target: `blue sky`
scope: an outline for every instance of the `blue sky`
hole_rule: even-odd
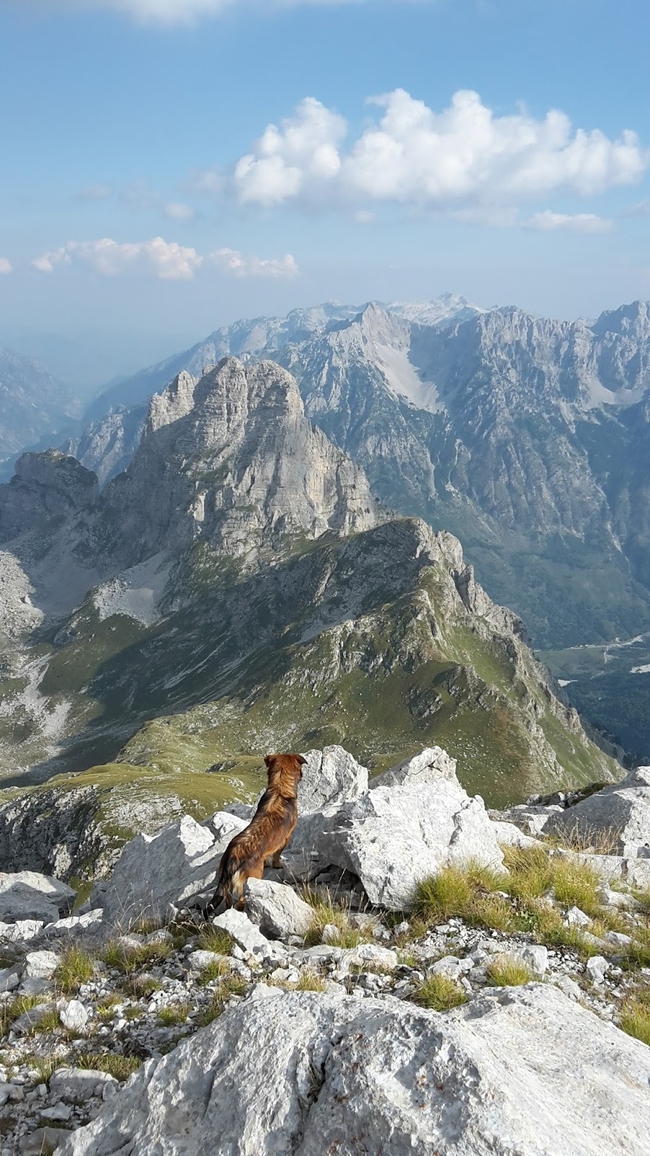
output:
[[[637,296],[650,297],[650,71],[647,66],[650,8],[639,0],[362,0],[283,3],[225,0],[0,0],[0,76],[4,153],[0,208],[0,341],[39,354],[95,383],[165,354],[240,316],[275,312],[329,298],[348,301],[432,297],[449,288],[485,305],[516,303],[537,312],[563,316],[591,315]]]

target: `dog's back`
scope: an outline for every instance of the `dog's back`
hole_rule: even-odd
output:
[[[305,759],[300,755],[284,753],[265,757],[268,772],[268,786],[249,825],[232,839],[222,857],[216,890],[208,910],[212,912],[234,906],[243,907],[245,884],[248,878],[262,878],[267,860],[271,859],[279,866],[279,856],[289,842],[294,830],[298,816],[296,793]]]

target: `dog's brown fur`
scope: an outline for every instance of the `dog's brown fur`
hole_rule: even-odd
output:
[[[262,879],[266,862],[270,860],[274,867],[281,866],[280,855],[291,839],[297,820],[297,789],[305,759],[299,754],[282,753],[265,756],[268,775],[268,785],[248,826],[231,840],[222,857],[216,891],[206,912],[213,914],[230,907],[244,908],[244,884],[250,878]]]

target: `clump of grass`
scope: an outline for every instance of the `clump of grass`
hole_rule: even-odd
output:
[[[247,987],[246,981],[241,977],[233,975],[224,978],[213,995],[209,1005],[197,1016],[195,1022],[198,1027],[207,1026],[222,1013],[229,998],[234,995],[239,996],[245,994]]]
[[[9,1002],[3,1005],[0,1011],[0,1028],[3,1035],[9,1031],[12,1025],[20,1016],[45,1002],[45,997],[40,995],[25,995],[18,996]]]
[[[29,1034],[41,1033],[57,1031],[62,1026],[57,1009],[53,1007],[46,1011],[30,1031]],[[67,1028],[65,1035],[69,1038],[75,1038],[77,1033],[69,1031]]]
[[[325,982],[322,977],[309,970],[304,970],[295,985],[295,991],[306,991],[323,992],[326,988]]]
[[[186,1002],[162,1008],[158,1011],[158,1019],[161,1024],[166,1027],[177,1026],[186,1022],[190,1009],[190,1004]]]
[[[621,1005],[619,1024],[623,1031],[650,1046],[650,988],[646,990],[631,994]]]
[[[122,1002],[117,995],[112,994],[105,997],[97,1004],[95,1009],[97,1017],[104,1021],[113,1018],[115,1007]]]
[[[108,944],[105,949],[102,957],[107,966],[117,970],[126,975],[130,975],[143,967],[153,964],[162,962],[169,957],[174,947],[168,943],[144,944],[132,947],[115,941]]]
[[[208,924],[203,927],[198,934],[197,943],[197,948],[201,950],[211,951],[218,954],[225,955],[229,955],[233,946],[234,941],[230,935],[224,929]]]
[[[425,979],[418,987],[412,997],[413,1001],[420,1006],[438,1011],[449,1010],[466,1002],[467,996],[463,989],[449,977],[441,974],[435,974]]]
[[[551,864],[553,893],[558,901],[568,907],[577,906],[588,915],[595,916],[601,911],[602,905],[599,900],[598,891],[601,881],[594,869],[588,864],[555,855]]]
[[[225,960],[218,959],[211,962],[202,970],[198,978],[198,984],[204,986],[222,977],[228,970],[228,965]]]
[[[312,923],[305,936],[304,942],[306,946],[314,946],[323,942],[322,938],[325,927],[332,926],[336,928],[338,935],[334,946],[346,948],[355,947],[362,943],[372,940],[372,934],[370,928],[358,928],[351,926],[349,908],[337,905],[327,892],[325,895],[306,888],[302,897],[312,906],[314,913]]]
[[[573,827],[560,835],[548,836],[547,840],[551,845],[563,847],[576,853],[586,853],[606,855],[611,855],[617,853],[621,838],[621,829],[612,827],[600,829],[590,824],[576,823]]]
[[[54,1071],[58,1068],[69,1064],[69,1060],[67,1057],[55,1056],[42,1057],[34,1054],[25,1056],[22,1061],[30,1070],[36,1072],[39,1078],[42,1083],[47,1083]]]
[[[97,1054],[85,1053],[76,1058],[76,1063],[78,1067],[100,1071],[110,1074],[120,1081],[126,1081],[141,1065],[143,1060],[134,1056],[126,1056],[114,1053],[103,1053]]]
[[[146,936],[162,928],[164,924],[159,920],[150,917],[146,917],[136,921],[131,930],[135,933],[141,935]]]
[[[89,953],[78,947],[70,947],[63,955],[54,976],[55,981],[64,993],[76,993],[82,985],[92,979],[94,971],[94,961]]]
[[[442,923],[453,917],[461,918],[472,925],[505,931],[514,929],[515,925],[512,908],[506,898],[494,893],[503,889],[505,876],[486,867],[470,863],[466,868],[450,866],[442,869],[437,875],[423,879],[417,886],[414,902],[414,911],[427,923]]]
[[[151,995],[153,992],[161,989],[162,985],[161,981],[150,975],[130,975],[123,984],[123,991],[129,996],[135,998],[145,998]]]
[[[634,929],[633,936],[634,934],[633,942],[626,949],[624,955],[623,964],[629,969],[646,968],[650,968],[650,927],[644,926],[639,926]]]
[[[552,888],[552,871],[549,853],[543,848],[523,848],[515,846],[504,846],[504,865],[509,872],[502,889],[511,895],[525,902],[542,897]]]
[[[486,969],[487,978],[494,984],[500,986],[518,986],[530,982],[532,975],[530,968],[522,961],[513,956],[503,954],[492,959]]]

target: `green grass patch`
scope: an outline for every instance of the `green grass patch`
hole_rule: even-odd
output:
[[[209,1004],[196,1018],[195,1022],[198,1027],[206,1026],[215,1020],[224,1010],[230,996],[243,996],[247,990],[247,983],[243,978],[235,975],[230,975],[222,980],[217,991],[215,991]]]
[[[424,980],[418,987],[416,992],[412,995],[412,1000],[420,1006],[438,1011],[445,1011],[461,1005],[466,1002],[467,996],[463,989],[448,976],[440,975],[432,975]]]
[[[68,994],[77,992],[82,985],[92,979],[94,972],[94,960],[88,952],[78,947],[70,947],[65,952],[61,959],[54,976],[55,982],[62,991]]]
[[[178,1026],[186,1022],[190,1009],[190,1004],[186,1002],[181,1003],[162,1008],[158,1012],[157,1017],[160,1024],[167,1027]]]
[[[532,978],[532,973],[529,967],[522,961],[513,956],[503,954],[492,958],[486,968],[486,974],[491,983],[498,986],[519,986],[528,983]]]
[[[95,1070],[107,1073],[122,1083],[137,1071],[142,1064],[142,1059],[134,1056],[126,1056],[115,1053],[83,1053],[76,1058],[76,1065],[81,1068]]]

